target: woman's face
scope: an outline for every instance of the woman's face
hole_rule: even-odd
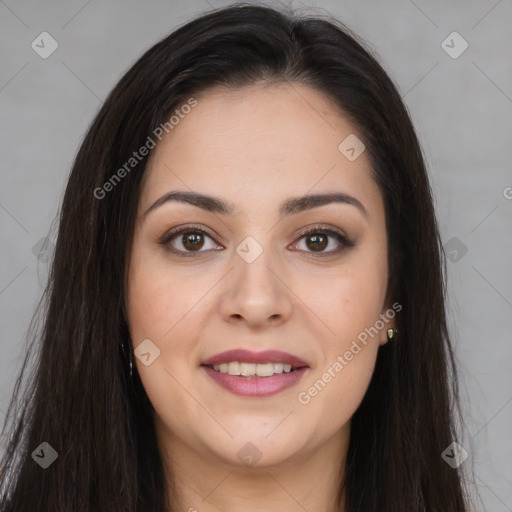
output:
[[[269,465],[296,460],[335,439],[347,441],[350,421],[369,385],[379,346],[386,341],[386,330],[394,325],[394,310],[384,303],[388,278],[385,215],[381,192],[372,178],[367,155],[354,136],[363,137],[322,94],[302,84],[279,84],[263,88],[255,86],[234,91],[218,87],[196,97],[196,106],[182,110],[178,122],[154,149],[144,177],[128,276],[128,314],[137,370],[154,409],[158,438],[169,447],[185,446],[201,457],[233,465]],[[170,192],[208,196],[196,205],[177,200],[157,201]],[[337,194],[346,201],[304,201],[303,196]],[[283,353],[258,357],[264,350]],[[252,352],[223,355],[232,349]],[[210,359],[218,365],[212,368],[205,365]],[[298,369],[288,373],[286,364]]]

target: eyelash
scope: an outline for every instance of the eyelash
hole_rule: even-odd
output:
[[[300,251],[310,255],[309,257],[327,257],[335,254],[339,254],[345,250],[356,245],[351,241],[342,233],[329,228],[313,227],[301,233],[297,241],[299,241],[311,234],[321,234],[334,237],[343,247],[325,252],[318,252]],[[175,238],[186,233],[199,233],[207,236],[212,239],[214,238],[203,229],[197,226],[192,225],[179,229],[173,230],[163,236],[159,243],[166,250],[180,257],[194,257],[199,253],[209,251],[182,251],[176,249],[169,243]]]

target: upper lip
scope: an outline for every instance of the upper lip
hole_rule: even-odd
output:
[[[253,352],[243,349],[234,349],[217,354],[205,360],[200,364],[205,365],[218,365],[223,363],[227,363],[235,361],[240,362],[262,364],[271,362],[276,363],[291,364],[294,368],[309,367],[307,363],[299,358],[290,354],[281,351],[273,350],[269,350],[258,352]]]

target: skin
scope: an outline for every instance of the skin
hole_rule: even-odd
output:
[[[298,394],[308,390],[349,348],[360,332],[373,325],[390,307],[385,301],[388,276],[385,213],[381,192],[372,177],[365,151],[352,163],[337,148],[348,135],[360,133],[326,97],[308,86],[284,83],[231,90],[218,86],[196,97],[198,103],[153,150],[142,185],[138,216],[128,269],[128,319],[134,349],[147,338],[159,348],[161,354],[147,367],[135,356],[134,361],[155,412],[155,428],[165,467],[173,472],[177,510],[206,512],[221,511],[295,511],[302,507],[311,512],[332,511],[345,463],[351,420],[369,385],[379,347],[386,342],[386,330],[395,325],[392,319],[345,365],[307,404],[298,402]],[[297,385],[269,398],[238,397],[217,385],[199,365],[207,358],[235,347],[257,352],[273,348],[297,355],[311,366]],[[333,203],[281,218],[278,209],[283,201],[298,195],[341,192],[357,198],[368,212],[366,218],[354,205]],[[172,190],[201,192],[234,203],[233,215],[210,213],[192,205],[174,201],[162,204],[144,217],[143,213],[162,195]],[[167,245],[194,255],[188,258],[174,255],[158,243],[171,228],[192,223],[208,232],[196,248],[179,234]],[[344,246],[331,235],[319,253],[308,236],[301,238],[302,231],[308,227],[340,229],[355,245],[337,254],[332,251]],[[247,236],[253,237],[264,251],[253,263],[247,263],[235,250]],[[262,457],[250,467],[236,454],[250,441]]]

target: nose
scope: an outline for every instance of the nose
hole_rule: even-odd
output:
[[[270,258],[270,251],[264,251],[253,263],[248,263],[234,253],[234,268],[226,278],[225,289],[220,302],[220,311],[225,321],[237,324],[244,323],[254,329],[280,325],[288,320],[291,314],[293,306],[291,298],[293,294],[286,283],[286,277],[275,261]]]

